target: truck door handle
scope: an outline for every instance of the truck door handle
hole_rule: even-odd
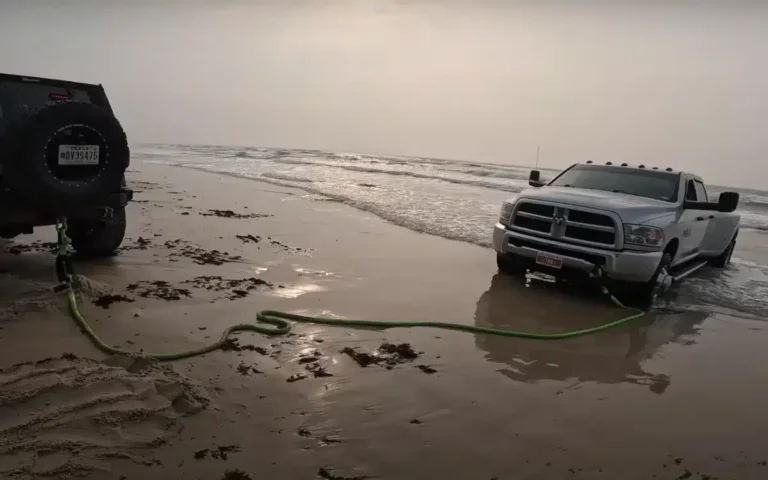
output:
[[[714,215],[711,215],[707,218],[712,219],[716,218],[715,217]]]
[[[704,217],[698,217],[694,220],[699,221],[703,221],[704,219]]]

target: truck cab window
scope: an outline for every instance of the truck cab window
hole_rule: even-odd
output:
[[[694,182],[693,180],[688,180],[687,182],[685,200],[694,202],[698,201],[697,198],[697,194]]]
[[[708,197],[703,183],[697,180],[695,183],[696,195],[698,199],[698,201],[703,202],[708,202]]]

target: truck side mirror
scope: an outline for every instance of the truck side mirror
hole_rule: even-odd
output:
[[[739,199],[740,197],[738,192],[727,191],[721,193],[718,199],[717,208],[718,211],[728,213],[735,211],[738,205]]]
[[[540,187],[545,185],[545,183],[540,180],[540,171],[536,170],[531,170],[529,178],[529,185],[533,187]]]

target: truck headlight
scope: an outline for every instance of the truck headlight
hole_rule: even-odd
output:
[[[652,247],[661,247],[664,243],[664,233],[662,229],[654,227],[639,225],[632,225],[626,224],[624,227],[624,243],[627,244]]]
[[[500,214],[499,222],[504,226],[509,227],[510,223],[510,218],[512,214],[516,200],[507,201],[503,202]]]

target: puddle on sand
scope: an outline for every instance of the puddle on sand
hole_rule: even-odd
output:
[[[666,315],[662,318],[655,314],[624,326],[594,335],[556,342],[542,342],[484,335],[476,335],[475,345],[485,353],[485,359],[499,366],[499,373],[517,382],[534,383],[547,380],[609,384],[627,383],[647,386],[654,393],[662,393],[668,387],[670,379],[664,374],[646,370],[645,361],[670,342],[681,343],[695,337],[697,326],[707,318],[706,314],[693,312],[680,315]],[[492,278],[491,287],[478,298],[475,315],[475,325],[488,328],[547,333],[570,331],[601,325],[615,320],[620,312],[612,304],[589,301],[569,289],[538,281],[528,289],[517,279],[498,274]]]
[[[301,267],[294,266],[293,268],[294,272],[304,276],[332,277],[336,277],[340,274],[323,270],[317,270],[309,269]]]
[[[268,294],[287,299],[293,299],[308,293],[315,293],[327,290],[327,288],[316,284],[307,284],[303,285],[298,285],[286,286],[270,291]]]

